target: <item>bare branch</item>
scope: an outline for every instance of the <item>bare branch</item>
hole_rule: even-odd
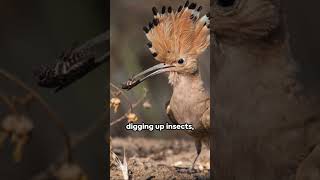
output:
[[[67,131],[63,122],[63,121],[60,120],[54,112],[49,106],[43,98],[35,91],[13,75],[2,69],[0,69],[0,75],[9,80],[13,82],[20,87],[25,90],[37,100],[43,107],[46,111],[50,118],[56,126],[60,131],[64,138],[66,150],[65,157],[68,161],[71,161],[72,160],[71,153],[71,142],[70,137]]]
[[[140,98],[136,103],[132,104],[130,102],[130,105],[131,109],[130,109],[124,114],[122,116],[115,120],[110,123],[110,126],[112,126],[117,123],[125,119],[126,119],[127,115],[133,111],[133,109],[135,109],[138,105],[142,103],[142,101],[146,98],[148,90],[145,87],[144,89],[144,93],[142,97],[140,97]],[[123,91],[120,91],[122,96],[126,97],[127,100],[128,98],[124,93],[123,95]],[[114,88],[119,89],[121,89],[111,83],[109,84],[112,85]],[[131,101],[126,101],[129,102]]]

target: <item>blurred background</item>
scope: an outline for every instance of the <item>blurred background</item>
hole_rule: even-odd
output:
[[[152,7],[155,6],[160,12],[163,5],[170,6],[176,11],[180,5],[184,5],[185,1],[181,0],[118,0],[116,1],[111,1],[111,25],[111,45],[110,74],[110,81],[121,88],[121,83],[125,82],[130,77],[158,63],[153,57],[146,45],[148,41],[142,28],[147,25],[153,18]],[[133,103],[139,99],[144,93],[143,87],[149,90],[146,98],[152,106],[149,110],[140,106],[134,111],[138,116],[139,120],[137,123],[145,122],[147,124],[155,123],[160,124],[171,123],[168,118],[165,111],[165,103],[170,99],[172,90],[168,82],[167,74],[161,74],[161,75],[150,78],[129,91],[124,91]],[[112,137],[117,136],[138,136],[164,138],[173,137],[184,137],[189,138],[184,132],[174,131],[154,131],[152,132],[148,131],[136,132],[125,130],[126,120],[112,126],[110,133]],[[200,56],[200,71],[206,87],[209,92],[210,84],[210,47]],[[123,114],[128,110],[128,106],[123,102],[118,112],[114,113],[110,111],[110,119],[114,120]],[[195,0],[194,2],[203,7],[201,16],[209,12],[210,0]]]
[[[106,175],[105,162],[106,155],[105,134],[105,123],[100,120],[106,108],[105,102],[108,95],[107,84],[107,70],[106,66],[98,68],[61,92],[54,94],[52,90],[38,87],[32,73],[33,69],[43,64],[51,64],[55,62],[55,58],[66,48],[70,48],[75,41],[81,43],[109,29],[109,2],[105,0],[54,0],[32,0],[28,1],[8,0],[1,0],[0,5],[0,69],[6,70],[20,79],[29,86],[33,88],[43,97],[65,125],[68,132],[74,135],[83,132],[98,122],[100,126],[75,148],[73,154],[74,161],[79,164],[88,175],[89,179],[102,179]],[[13,148],[7,140],[0,151],[0,180],[29,179],[40,172],[42,172],[55,162],[62,152],[63,148],[63,137],[41,106],[35,102],[29,108],[21,107],[22,112],[28,111],[29,118],[33,121],[34,127],[30,143],[25,146],[23,157],[20,163],[14,163],[12,156]],[[0,90],[1,94],[20,96],[26,92],[0,76]],[[0,102],[0,121],[5,117],[7,109]]]
[[[308,93],[318,96],[320,91],[320,67],[319,52],[320,48],[319,44],[320,40],[320,21],[315,20],[320,17],[320,13],[318,9],[320,5],[320,2],[315,0],[309,1],[307,5],[303,5],[300,1],[296,0],[283,0],[283,2],[287,16],[288,27],[290,34],[290,39],[291,51],[294,57],[297,62],[300,69],[300,73],[298,76],[304,84]]]

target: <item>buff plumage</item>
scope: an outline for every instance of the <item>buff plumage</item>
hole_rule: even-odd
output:
[[[184,6],[180,6],[177,10],[173,10],[170,5],[167,9],[164,5],[160,12],[154,7],[152,8],[153,14],[153,20],[149,24],[143,28],[146,34],[147,39],[150,41],[147,45],[156,60],[166,63],[170,63],[175,61],[179,58],[187,57],[195,59],[209,46],[210,42],[210,32],[209,28],[210,22],[210,17],[209,13],[201,17],[200,14],[202,8],[200,5],[199,7],[194,3],[189,4],[189,1],[187,1]]]

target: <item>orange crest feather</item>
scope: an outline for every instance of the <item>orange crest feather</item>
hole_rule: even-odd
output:
[[[164,6],[160,14],[154,6],[152,9],[154,16],[153,20],[148,27],[144,27],[144,30],[149,41],[148,46],[155,59],[161,62],[170,63],[180,58],[192,58],[196,59],[210,44],[210,32],[209,28],[210,20],[210,16],[208,13],[200,18],[200,12],[202,8],[201,6],[196,9],[196,4],[194,3],[189,4],[188,0],[184,6],[185,7],[180,6],[178,10],[174,11],[170,6],[167,12]]]

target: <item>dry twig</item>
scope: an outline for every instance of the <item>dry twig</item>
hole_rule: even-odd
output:
[[[143,96],[138,99],[133,105],[127,96],[125,95],[123,91],[112,83],[110,83],[111,87],[112,87],[119,91],[116,93],[112,93],[118,95],[118,96],[122,95],[127,103],[128,103],[129,107],[129,110],[124,114],[122,116],[115,120],[110,123],[110,126],[112,126],[117,123],[127,118],[127,115],[133,112],[133,108],[134,110],[138,105],[142,103],[145,98],[146,98],[148,91],[145,87],[144,89],[144,93]]]
[[[69,162],[72,159],[71,154],[71,140],[63,122],[57,116],[42,97],[35,91],[13,75],[6,71],[2,69],[0,69],[0,75],[9,80],[13,82],[18,86],[28,92],[28,95],[31,96],[40,103],[49,116],[52,121],[60,131],[64,138],[66,150],[65,155],[65,160],[66,158]],[[1,99],[6,101],[4,102],[8,103],[9,102],[7,98],[4,97],[6,96],[1,96]],[[9,107],[13,110],[12,103]]]

